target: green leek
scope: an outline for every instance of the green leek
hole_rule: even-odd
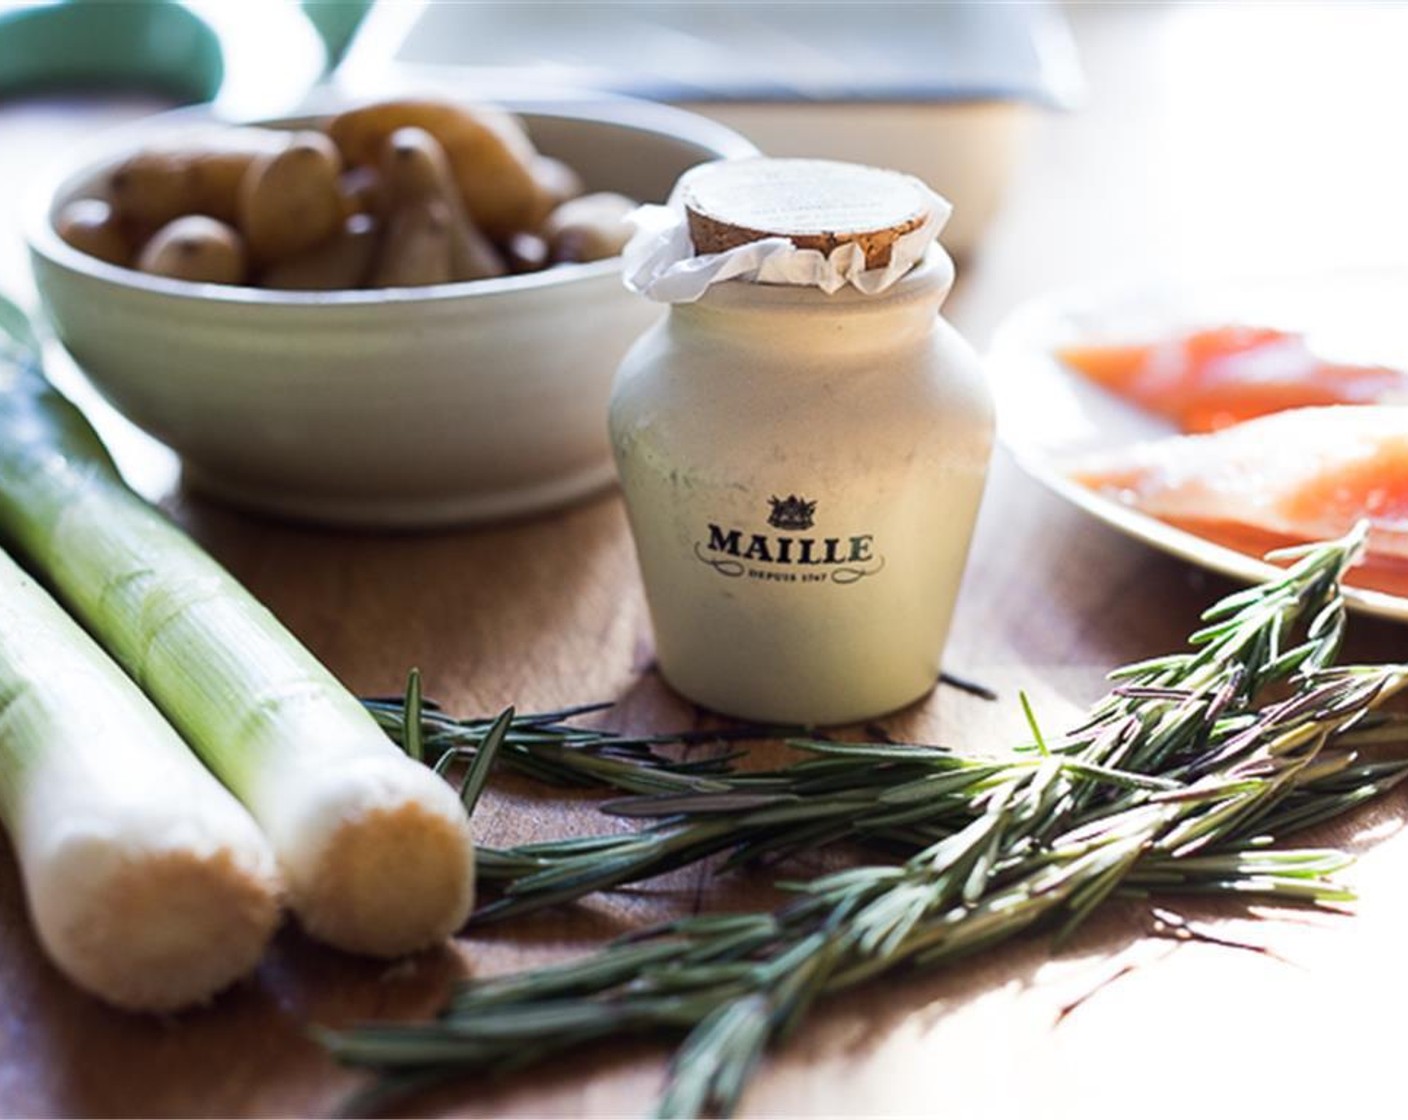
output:
[[[47,956],[78,985],[118,1006],[139,1010],[170,1010],[203,1000],[253,969],[278,922],[279,881],[273,854],[250,816],[201,764],[140,691],[83,631],[5,554],[0,552],[0,818],[18,854],[29,911]]]
[[[310,934],[347,951],[389,956],[418,950],[444,939],[465,921],[473,901],[473,852],[466,815],[450,785],[397,750],[358,701],[256,600],[187,536],[125,486],[102,444],[81,413],[46,381],[22,326],[10,328],[8,353],[0,349],[0,537],[9,542],[143,690],[225,785],[248,807],[272,844],[287,885],[289,904]],[[0,330],[17,313],[0,305]]]

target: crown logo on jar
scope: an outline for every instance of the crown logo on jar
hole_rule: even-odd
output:
[[[793,494],[783,499],[774,496],[769,498],[771,512],[767,520],[769,525],[779,529],[792,530],[804,530],[812,528],[817,501],[808,501]]]

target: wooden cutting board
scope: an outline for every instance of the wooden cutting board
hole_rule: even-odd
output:
[[[941,972],[873,985],[829,1003],[766,1064],[742,1103],[746,1116],[944,1116],[949,1119],[1381,1115],[1401,1096],[1399,1038],[1391,1024],[1408,935],[1408,797],[1398,794],[1305,841],[1347,844],[1363,856],[1349,876],[1363,897],[1351,916],[1279,914],[1258,922],[1243,907],[1172,901],[1197,936],[1179,941],[1159,934],[1147,902],[1116,903],[1065,947],[1030,937]],[[464,714],[610,698],[618,705],[603,721],[630,732],[706,726],[710,719],[672,696],[653,673],[649,630],[622,508],[610,493],[568,512],[475,532],[389,537],[317,532],[252,520],[176,497],[172,512],[359,693],[396,692],[412,664],[423,668],[429,693]],[[694,868],[566,910],[501,926],[393,967],[337,955],[285,929],[256,977],[203,1010],[159,1020],[113,1013],[72,989],[43,960],[30,933],[12,861],[0,843],[0,1116],[323,1116],[362,1078],[337,1068],[304,1033],[307,1026],[429,1014],[458,975],[501,973],[578,953],[617,932],[670,915],[768,904],[767,881]],[[1226,214],[1204,198],[1156,190],[1163,142],[1177,157],[1197,135],[1240,152],[1246,135],[1224,101],[1204,103],[1157,84],[1176,62],[1212,68],[1198,38],[1164,38],[1165,27],[1222,19],[1212,11],[1130,5],[1074,9],[1096,96],[1083,114],[1051,122],[1015,191],[1007,217],[952,303],[956,322],[978,341],[1016,301],[1045,287],[1143,270],[1184,255],[1206,268],[1233,229],[1263,250],[1285,238],[1256,241],[1248,221],[1297,205],[1297,182],[1269,157],[1265,176],[1247,170],[1237,186],[1259,209]],[[997,704],[946,689],[883,725],[888,734],[978,748],[1024,735],[1016,693],[1025,688],[1043,724],[1060,726],[1101,691],[1106,668],[1177,647],[1201,608],[1230,586],[1099,527],[1029,482],[999,454],[949,649],[949,667],[996,688]],[[500,1083],[473,1078],[412,1102],[412,1115],[644,1117],[661,1080],[667,1048],[651,1040],[604,1047]],[[57,99],[0,107],[0,282],[24,283],[15,208],[39,164],[122,115],[121,107]],[[484,840],[499,845],[608,828],[591,798],[497,782],[476,823]],[[1316,229],[1292,247],[1300,256],[1374,249],[1385,237],[1345,209],[1328,232]],[[123,425],[102,421],[148,492],[166,492],[171,463]],[[1339,143],[1336,86],[1315,87],[1323,114],[1297,118],[1296,138],[1308,150]],[[1354,100],[1359,135],[1400,135],[1408,97]],[[1404,628],[1356,618],[1351,653],[1365,659],[1403,656]],[[1389,145],[1364,150],[1358,182],[1389,181]],[[758,747],[758,761],[776,759],[778,747]]]

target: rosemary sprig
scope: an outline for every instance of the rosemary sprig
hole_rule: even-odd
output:
[[[1002,763],[966,757],[940,748],[883,748],[857,747],[800,740],[793,744],[818,756],[776,770],[712,774],[715,790],[651,795],[608,802],[603,808],[623,816],[663,818],[658,823],[633,832],[529,844],[506,850],[481,849],[480,877],[500,890],[499,897],[478,909],[473,919],[478,924],[499,921],[674,870],[723,851],[732,851],[727,867],[854,839],[878,841],[912,850],[964,826],[971,817],[971,800],[982,788],[1016,769],[1038,765],[1037,760]],[[893,758],[890,752],[908,749],[910,758]]]
[[[549,784],[572,787],[603,786],[637,794],[719,791],[709,775],[729,772],[737,754],[718,754],[703,759],[683,761],[658,752],[657,747],[731,743],[763,739],[775,740],[803,729],[770,725],[736,724],[724,729],[708,729],[639,736],[571,725],[568,720],[610,709],[611,702],[577,705],[550,712],[512,716],[507,730],[503,758],[506,767]],[[453,765],[471,763],[482,739],[500,717],[454,718],[433,701],[423,698],[419,670],[411,669],[404,696],[367,698],[362,701],[381,727],[411,757],[443,772]],[[990,701],[997,695],[985,686],[944,672],[941,683]]]
[[[1346,811],[1404,776],[1408,763],[1364,761],[1362,744],[1394,733],[1394,723],[1365,717],[1408,680],[1404,666],[1332,668],[1344,625],[1338,577],[1363,540],[1357,535],[1308,551],[1290,572],[1214,606],[1190,651],[1120,670],[1117,685],[1080,727],[1040,747],[1026,745],[999,762],[931,750],[908,762],[889,746],[823,746],[789,775],[812,764],[810,777],[860,790],[844,769],[874,768],[876,758],[931,768],[903,786],[875,785],[859,811],[925,805],[925,783],[941,807],[934,817],[892,822],[918,846],[928,828],[937,834],[900,864],[857,867],[786,887],[796,896],[776,911],[683,919],[626,937],[581,961],[461,986],[435,1022],[416,1025],[373,1025],[321,1036],[339,1059],[380,1070],[376,1099],[475,1067],[518,1068],[602,1038],[631,1033],[683,1033],[658,1109],[665,1116],[731,1111],[766,1047],[795,1027],[819,997],[902,967],[936,965],[1042,925],[1066,936],[1113,891],[1211,890],[1313,905],[1347,897],[1329,877],[1345,862],[1341,853],[1274,851],[1266,846],[1302,825]],[[710,777],[725,788],[655,798],[650,811],[671,809],[665,828],[731,827],[760,813],[781,813],[743,845],[762,844],[796,824],[786,809],[805,815],[806,798],[781,803],[738,800],[778,794],[745,774]],[[575,855],[610,853],[608,838],[593,838]],[[523,869],[542,854],[519,849]]]
[[[710,775],[727,772],[735,755],[726,753],[695,760],[678,760],[656,749],[668,745],[719,744],[777,736],[779,729],[749,725],[647,736],[632,736],[569,724],[567,720],[609,709],[610,703],[597,703],[532,714],[512,714],[507,721],[497,759],[505,766],[535,780],[562,787],[604,787],[639,793],[716,791],[720,788]],[[419,671],[411,670],[405,697],[367,698],[361,701],[391,738],[412,756],[443,773],[454,764],[471,764],[482,742],[503,716],[459,719],[447,714],[433,701],[421,698]],[[408,719],[407,713],[419,711],[420,720]]]

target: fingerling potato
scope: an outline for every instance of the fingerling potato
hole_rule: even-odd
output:
[[[541,215],[543,190],[534,178],[532,165],[537,153],[520,124],[504,111],[462,106],[443,101],[406,99],[381,102],[345,112],[332,119],[328,131],[349,164],[376,163],[386,139],[399,128],[414,127],[427,131],[442,145],[468,216],[489,237],[502,241],[516,231],[534,228]]]
[[[432,200],[400,207],[391,216],[371,278],[372,287],[402,287],[448,283],[452,278],[452,253],[449,214],[443,203]]]
[[[620,194],[602,192],[583,196],[565,203],[554,210],[547,220],[542,231],[551,248],[553,262],[561,263],[578,263],[604,259],[618,255],[624,248],[634,231],[626,219],[637,207],[634,201]]]
[[[340,158],[334,144],[321,133],[308,131],[293,134],[286,147],[274,154],[262,157],[249,166],[239,188],[238,223],[245,236],[251,256],[258,262],[268,263],[298,255],[331,238],[341,228],[345,213],[339,181]]]
[[[240,184],[252,162],[282,150],[289,142],[289,133],[271,129],[223,127],[206,129],[143,148],[120,163],[108,176],[106,193],[121,220],[136,229],[155,230],[181,215],[202,214],[230,223],[236,222]]]
[[[470,280],[502,275],[506,269],[496,250],[465,213],[442,147],[430,133],[420,128],[408,127],[393,132],[386,141],[379,169],[393,215],[403,208],[429,205],[443,211],[451,248],[451,280]]]
[[[61,209],[55,220],[55,228],[61,238],[75,249],[111,264],[126,266],[132,261],[132,247],[112,208],[106,201],[91,198],[72,201]]]
[[[141,271],[174,279],[221,284],[239,284],[244,281],[247,268],[247,255],[240,234],[226,223],[204,215],[188,215],[176,219],[160,229],[143,248],[136,267]]]
[[[346,290],[363,287],[368,277],[377,247],[377,222],[370,214],[354,214],[347,218],[341,230],[328,240],[300,254],[277,262],[264,271],[260,279],[262,285],[269,288],[288,290]]]
[[[504,247],[504,259],[510,271],[516,274],[540,271],[547,267],[550,262],[550,247],[544,238],[535,233],[521,232],[510,237]]]

